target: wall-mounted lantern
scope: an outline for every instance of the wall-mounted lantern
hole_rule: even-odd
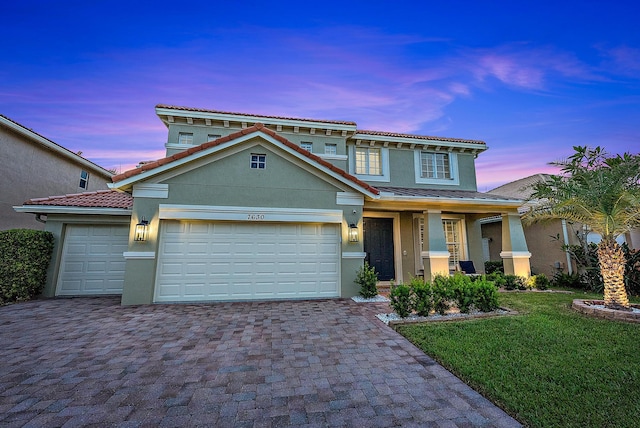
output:
[[[357,225],[353,223],[352,222],[349,226],[348,237],[348,241],[354,243],[358,242],[359,240],[359,231]]]
[[[145,219],[144,215],[140,221],[140,222],[136,224],[135,229],[134,241],[145,241],[147,238],[148,224],[150,223]]]

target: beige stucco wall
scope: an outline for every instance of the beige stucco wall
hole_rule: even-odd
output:
[[[47,149],[43,146],[5,127],[0,124],[0,168],[2,177],[0,181],[0,230],[19,228],[44,229],[44,224],[36,221],[33,214],[18,213],[14,211],[13,206],[21,205],[28,199],[107,189],[106,184],[108,177],[99,175],[77,163]],[[81,170],[89,171],[90,175],[87,190],[79,187]]]
[[[555,266],[558,262],[561,271],[568,272],[566,253],[561,248],[564,243],[564,237],[561,220],[554,220],[549,222],[524,226],[524,232],[528,249],[531,254],[530,262],[532,274],[536,274],[543,273],[550,278],[554,275],[557,270]],[[482,237],[486,238],[490,238],[489,246],[490,252],[490,257],[492,261],[501,261],[500,254],[502,250],[502,222],[495,222],[482,225]],[[578,244],[574,228],[571,224],[567,224],[567,234],[570,244]]]

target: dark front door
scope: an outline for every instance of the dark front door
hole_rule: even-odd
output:
[[[389,218],[364,218],[364,250],[366,254],[365,260],[372,266],[373,266],[378,274],[378,279],[382,281],[388,281],[395,278],[393,239],[393,219]]]

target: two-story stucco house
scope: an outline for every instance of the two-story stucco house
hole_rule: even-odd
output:
[[[43,229],[43,223],[36,221],[36,217],[17,213],[13,207],[36,195],[60,195],[105,189],[113,174],[79,155],[72,152],[5,116],[0,115],[0,169],[2,173],[0,181],[0,230],[19,228]]]
[[[170,302],[266,299],[299,299],[349,297],[359,293],[353,279],[365,260],[376,268],[381,281],[406,281],[419,274],[427,278],[457,270],[459,260],[473,260],[479,271],[483,267],[481,219],[502,215],[502,256],[507,272],[529,276],[529,256],[518,211],[521,201],[477,192],[474,161],[487,147],[482,141],[359,130],[355,122],[280,117],[158,105],[155,112],[169,130],[165,157],[113,177],[112,191],[31,201],[16,209],[23,212],[47,214],[47,228],[58,237],[45,294],[49,296],[122,292],[122,304]]]

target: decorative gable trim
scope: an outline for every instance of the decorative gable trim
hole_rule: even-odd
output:
[[[169,185],[160,183],[159,184],[153,183],[136,183],[133,187],[133,194],[132,192],[134,198],[150,198],[167,199],[169,191]]]
[[[191,148],[162,159],[144,164],[138,168],[128,171],[113,177],[113,183],[109,184],[109,188],[123,190],[128,189],[136,183],[180,167],[198,160],[222,150],[249,140],[257,136],[284,150],[290,154],[348,186],[372,198],[376,198],[379,193],[377,189],[354,176],[324,160],[317,155],[310,153],[261,124],[257,124],[246,129]]]
[[[357,193],[349,192],[336,192],[336,205],[349,205],[364,206],[364,198],[361,194]]]

